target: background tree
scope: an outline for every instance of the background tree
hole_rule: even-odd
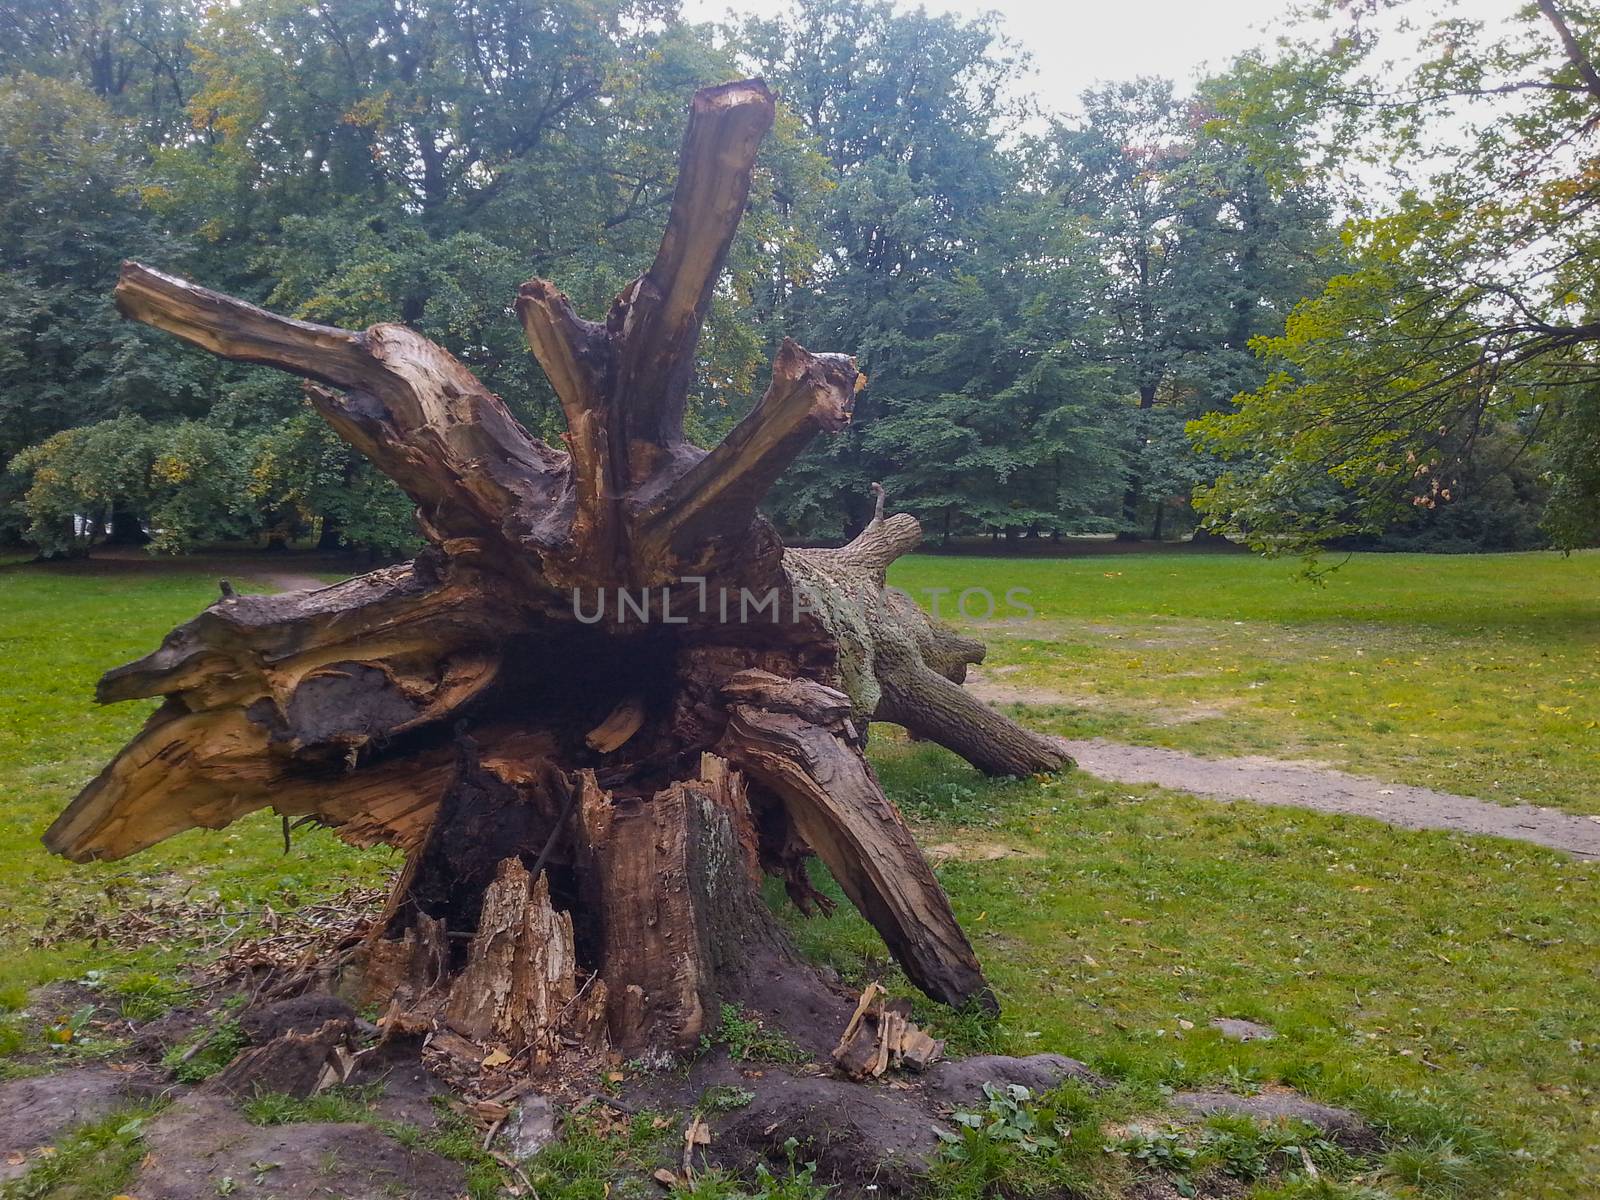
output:
[[[822,200],[820,257],[804,279],[789,278],[783,294],[786,324],[799,337],[821,344],[848,340],[871,381],[849,431],[799,462],[774,498],[775,514],[790,527],[815,537],[838,538],[861,526],[869,514],[867,484],[881,478],[900,489],[895,470],[906,465],[903,453],[885,453],[874,426],[881,415],[929,393],[927,353],[949,319],[941,294],[960,271],[976,269],[976,245],[1007,194],[1010,167],[998,145],[1009,118],[1002,88],[1014,64],[992,18],[969,21],[917,11],[900,12],[883,0],[800,0],[786,17],[748,22],[737,34],[753,67],[765,77],[828,163],[830,186]],[[924,505],[922,487],[895,492],[901,502]],[[962,471],[953,461],[940,463],[947,475]]]
[[[1294,127],[1284,123],[1270,142],[1250,145],[1220,109],[1237,86],[1230,75],[1208,79],[1193,99],[1180,100],[1167,80],[1144,79],[1085,92],[1082,120],[1057,123],[1047,147],[1054,198],[1066,218],[1078,221],[1099,249],[1107,336],[1103,350],[1133,408],[1122,424],[1128,471],[1121,504],[1121,531],[1130,536],[1163,536],[1166,515],[1175,500],[1185,509],[1194,486],[1211,480],[1215,464],[1195,454],[1182,433],[1185,422],[1227,403],[1236,392],[1258,385],[1265,374],[1249,349],[1253,338],[1276,329],[1293,305],[1321,282],[1321,254],[1329,240],[1329,204],[1301,158]]]
[[[1380,531],[1403,511],[1455,503],[1488,477],[1472,465],[1486,446],[1508,465],[1521,459],[1498,452],[1509,437],[1544,459],[1550,482],[1547,528],[1563,545],[1576,545],[1594,534],[1597,501],[1594,418],[1600,324],[1596,317],[1599,172],[1594,139],[1600,112],[1600,76],[1593,62],[1600,21],[1593,10],[1540,0],[1493,28],[1413,4],[1401,10],[1423,29],[1410,72],[1396,72],[1388,60],[1394,39],[1373,34],[1358,19],[1333,45],[1301,46],[1257,79],[1246,101],[1324,113],[1327,133],[1343,151],[1394,164],[1395,199],[1363,205],[1344,230],[1349,265],[1258,349],[1278,369],[1232,413],[1214,415],[1197,425],[1198,444],[1239,463],[1202,496],[1212,522],[1271,548],[1310,547],[1342,534]]]

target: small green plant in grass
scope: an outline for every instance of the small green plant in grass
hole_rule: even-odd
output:
[[[565,1123],[562,1139],[541,1150],[525,1167],[540,1200],[614,1200],[618,1197],[659,1197],[659,1189],[646,1178],[666,1154],[681,1152],[680,1125],[643,1112],[622,1126],[603,1121],[592,1112],[573,1116]]]
[[[142,1137],[144,1122],[158,1110],[150,1105],[120,1111],[74,1130],[57,1144],[55,1154],[37,1159],[25,1174],[0,1186],[0,1200],[101,1200],[121,1193],[132,1178],[144,1153]]]
[[[422,1135],[421,1142],[424,1147],[461,1165],[465,1172],[468,1196],[473,1200],[499,1200],[505,1181],[505,1171],[497,1160],[483,1148],[481,1136],[475,1127],[457,1113],[441,1108],[437,1126]]]
[[[910,815],[919,820],[952,822],[972,826],[987,824],[989,816],[981,789],[963,782],[930,781],[912,788],[902,798],[903,805]]]
[[[914,1018],[917,1024],[932,1035],[945,1041],[947,1057],[963,1057],[982,1054],[1024,1053],[997,1014],[974,1001],[957,1010],[932,1002],[918,992],[912,995]]]
[[[715,1114],[733,1112],[748,1106],[754,1099],[754,1093],[746,1089],[731,1085],[714,1085],[705,1089],[696,1106],[696,1111],[703,1114]]]
[[[247,1119],[255,1124],[265,1126],[315,1122],[347,1123],[352,1122],[374,1123],[373,1105],[381,1092],[381,1083],[356,1087],[331,1088],[306,1098],[299,1098],[281,1093],[261,1093],[243,1102],[241,1109]]]
[[[734,1006],[726,1004],[722,1006],[716,1036],[702,1035],[700,1047],[703,1053],[719,1042],[726,1046],[730,1057],[738,1062],[798,1063],[806,1061],[807,1056],[781,1032],[769,1029],[757,1015],[745,1012]]]
[[[1063,1131],[1042,1129],[1038,1116],[1029,1104],[1032,1097],[1030,1090],[1022,1085],[1001,1086],[986,1082],[982,1088],[987,1103],[979,1111],[957,1111],[952,1118],[957,1124],[990,1140],[1013,1143],[1024,1153],[1033,1154],[1056,1149],[1060,1144],[1058,1137]],[[967,1151],[967,1140],[958,1135],[939,1131],[951,1157],[958,1157]]]
[[[1073,1080],[1050,1093],[1034,1099],[1025,1088],[989,1085],[981,1109],[956,1114],[957,1129],[940,1132],[943,1144],[928,1181],[931,1200],[986,1200],[998,1196],[1107,1196],[1115,1194],[1114,1179],[1124,1172],[1122,1160],[1101,1154],[1101,1125],[1129,1099],[1115,1089],[1099,1095]]]
[[[1246,1182],[1261,1180],[1272,1174],[1300,1170],[1308,1159],[1318,1171],[1340,1176],[1351,1174],[1359,1162],[1322,1135],[1313,1125],[1293,1121],[1262,1124],[1247,1116],[1218,1114],[1210,1117],[1199,1138],[1199,1160],[1216,1165],[1227,1174]]]
[[[1195,1188],[1190,1176],[1196,1165],[1198,1153],[1177,1130],[1159,1130],[1148,1128],[1134,1128],[1107,1147],[1108,1151],[1123,1154],[1137,1167],[1146,1171],[1160,1172],[1171,1176],[1172,1187],[1182,1196],[1194,1196]]]
[[[21,1018],[9,1016],[0,1019],[0,1058],[5,1058],[23,1051],[28,1047],[29,1037],[27,1022]]]
[[[1285,1177],[1273,1183],[1262,1185],[1249,1193],[1250,1200],[1398,1200],[1394,1193],[1358,1180],[1341,1180],[1322,1176],[1312,1177],[1304,1173]]]
[[[185,990],[169,978],[150,973],[135,973],[123,977],[112,986],[111,991],[116,998],[121,1015],[126,1019],[137,1022],[153,1020],[163,1015],[178,1004]]]
[[[176,1046],[163,1057],[162,1065],[172,1072],[179,1082],[192,1084],[202,1082],[221,1071],[248,1045],[248,1039],[236,1021],[229,1019],[221,1022],[187,1042]]]
[[[1480,1164],[1448,1138],[1434,1138],[1426,1142],[1400,1146],[1390,1151],[1383,1158],[1383,1176],[1430,1196],[1451,1197],[1466,1193],[1482,1180],[1484,1171]]]
[[[1258,1068],[1253,1067],[1241,1068],[1237,1063],[1230,1063],[1222,1076],[1222,1083],[1225,1089],[1240,1096],[1249,1097],[1257,1095],[1261,1089],[1260,1073]]]
[[[774,1175],[763,1162],[757,1165],[756,1185],[750,1200],[821,1200],[830,1189],[828,1185],[820,1184],[815,1179],[817,1164],[815,1160],[797,1164],[798,1142],[793,1136],[784,1142],[788,1170],[782,1175]]]
[[[84,1043],[92,1037],[92,1021],[98,1011],[98,1005],[91,1003],[81,1006],[72,1013],[59,1016],[46,1027],[44,1034],[46,1043],[54,1049]]]
[[[798,1163],[799,1143],[792,1136],[783,1144],[788,1164],[782,1172],[773,1172],[765,1163],[757,1164],[753,1180],[746,1181],[724,1171],[716,1170],[700,1172],[691,1180],[675,1188],[673,1194],[676,1200],[824,1200],[831,1189],[830,1185],[819,1183],[815,1177],[817,1165],[814,1161]]]

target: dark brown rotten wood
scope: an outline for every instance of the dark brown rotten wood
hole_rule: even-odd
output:
[[[492,1044],[541,1065],[571,1051],[666,1055],[692,1049],[726,1002],[753,1007],[825,1052],[850,1011],[796,956],[758,896],[761,873],[775,874],[803,909],[832,903],[807,877],[807,859],[818,855],[920,987],[948,1004],[995,1002],[942,890],[861,752],[868,721],[894,719],[998,774],[1058,769],[1069,761],[1054,745],[977,703],[958,686],[983,646],[938,625],[884,583],[887,567],[921,538],[914,518],[882,512],[847,547],[788,551],[757,509],[769,487],[815,435],[845,427],[861,382],[853,360],[782,342],[765,396],[709,454],[683,438],[683,411],[702,323],[745,206],[774,101],[758,80],[701,91],[692,104],[667,228],[652,266],[618,296],[604,322],[583,319],[553,283],[530,280],[515,302],[531,348],[556,391],[567,426],[562,450],[535,440],[452,354],[403,325],[348,331],[286,318],[140,265],[126,264],[115,295],[123,313],[213,353],[303,375],[311,401],[335,430],[410,494],[428,548],[414,560],[330,587],[261,598],[225,594],[146,657],[104,676],[99,700],[162,699],[145,728],[53,823],[45,842],[70,859],[120,858],[193,826],[217,828],[262,807],[329,825],[351,842],[395,844],[409,856],[376,931],[358,956],[368,996],[385,1003],[387,1036],[432,1033],[434,1047],[470,1062]]]

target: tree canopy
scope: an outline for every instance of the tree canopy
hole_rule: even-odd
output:
[[[557,411],[504,299],[530,274],[553,280],[593,317],[645,258],[671,191],[686,96],[700,85],[758,72],[778,95],[779,113],[701,345],[687,429],[709,442],[749,410],[780,335],[854,351],[870,380],[850,429],[797,464],[771,503],[786,533],[830,541],[849,536],[870,516],[868,483],[879,481],[938,538],[1184,533],[1196,494],[1211,524],[1275,549],[1378,534],[1461,548],[1600,538],[1600,399],[1593,376],[1595,13],[1543,0],[1503,27],[1427,19],[1422,1],[1303,10],[1288,41],[1188,86],[1153,78],[1094,84],[1072,114],[1041,113],[1016,85],[1024,57],[994,21],[902,10],[885,0],[795,0],[781,16],[716,26],[686,22],[672,0],[341,1],[253,0],[207,7],[176,0],[25,1],[8,7],[0,107],[0,531],[58,554],[106,531],[175,551],[221,538],[310,537],[395,554],[416,537],[404,498],[323,430],[297,389],[256,369],[203,360],[118,321],[108,296],[120,260],[137,257],[287,313],[344,327],[403,320],[448,348],[543,434]]]
[[[1482,502],[1530,461],[1536,469],[1522,482],[1548,494],[1545,528],[1564,547],[1586,544],[1600,536],[1600,292],[1600,229],[1595,216],[1600,193],[1600,76],[1594,67],[1600,16],[1593,7],[1539,0],[1495,27],[1412,4],[1403,9],[1421,28],[1410,68],[1397,76],[1390,56],[1399,34],[1380,20],[1341,18],[1331,53],[1324,42],[1299,44],[1253,76],[1233,99],[1236,111],[1251,106],[1316,112],[1329,150],[1354,170],[1341,270],[1256,349],[1275,369],[1262,385],[1195,427],[1200,445],[1237,463],[1200,495],[1213,521],[1268,546],[1297,548],[1393,526],[1409,508],[1425,515]],[[1370,177],[1382,170],[1390,186],[1374,189]],[[1401,6],[1379,5],[1375,16],[1389,16]]]

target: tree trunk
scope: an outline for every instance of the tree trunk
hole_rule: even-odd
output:
[[[782,344],[767,394],[711,452],[686,442],[681,426],[701,323],[746,202],[756,149],[773,118],[772,98],[756,80],[703,90],[693,100],[668,227],[653,266],[620,294],[603,324],[582,319],[549,282],[524,284],[516,310],[567,420],[564,451],[534,440],[452,355],[403,325],[354,332],[287,319],[130,262],[115,291],[121,312],[214,353],[305,375],[311,400],[336,431],[411,494],[428,547],[416,560],[321,589],[261,597],[225,595],[146,656],[103,677],[98,699],[165,698],[143,730],[51,826],[46,844],[74,860],[123,857],[192,826],[217,828],[258,807],[322,821],[356,844],[391,843],[409,858],[361,962],[368,992],[387,1000],[394,1028],[443,1028],[480,1045],[493,1040],[540,1063],[573,1049],[668,1054],[692,1048],[725,1001],[763,994],[797,1022],[816,1021],[817,985],[790,949],[757,892],[762,872],[780,877],[797,905],[828,903],[810,884],[805,861],[818,855],[920,988],[947,1004],[995,1004],[973,952],[904,822],[861,752],[870,719],[896,720],[997,774],[1030,774],[1071,764],[1060,748],[981,705],[958,685],[984,647],[937,624],[885,583],[886,568],[921,539],[915,519],[884,515],[881,488],[867,528],[840,550],[786,550],[756,505],[815,434],[846,426],[860,381],[852,359]]]
[[[152,540],[134,511],[124,506],[113,505],[109,516],[109,532],[106,540],[107,544],[115,545],[136,546],[146,545]]]

